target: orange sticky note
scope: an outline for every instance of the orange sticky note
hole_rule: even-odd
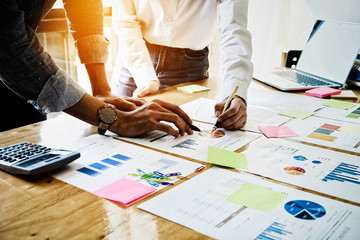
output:
[[[120,180],[109,185],[92,193],[104,198],[121,204],[127,206],[132,203],[158,190],[154,187],[145,185],[135,181],[128,179],[124,178]]]

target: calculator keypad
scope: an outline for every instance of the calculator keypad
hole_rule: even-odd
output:
[[[0,148],[0,161],[6,164],[7,165],[11,165],[21,161],[26,160],[36,155],[41,155],[50,151],[52,149],[41,145],[26,142],[22,143],[21,143],[9,146],[2,148]]]

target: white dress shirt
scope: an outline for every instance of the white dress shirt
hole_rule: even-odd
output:
[[[113,28],[118,39],[118,56],[132,74],[137,86],[143,86],[150,80],[158,79],[145,44],[145,40],[150,43],[164,46],[197,50],[203,49],[211,43],[217,30],[220,30],[220,47],[223,83],[223,97],[229,96],[236,85],[239,85],[238,95],[247,100],[246,92],[252,77],[253,67],[250,61],[252,52],[251,43],[251,35],[247,28],[247,18],[248,0],[152,0],[114,0],[113,13]]]

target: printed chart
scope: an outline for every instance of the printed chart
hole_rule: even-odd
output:
[[[140,138],[134,138],[114,137],[117,138],[122,139],[142,145],[172,153],[192,158],[197,160],[206,161],[207,158],[208,146],[234,151],[238,149],[261,136],[260,134],[248,132],[236,131],[228,131],[224,129],[218,129],[212,134],[209,133],[212,131],[213,125],[204,123],[197,122],[193,123],[202,130],[200,133],[196,132],[192,135],[187,135],[176,138],[159,131],[154,131]]]
[[[251,143],[247,150],[243,152],[247,156],[248,167],[245,171],[254,173],[291,184],[348,200],[360,203],[360,164],[359,157],[351,155],[333,151],[315,147],[281,139],[267,139],[263,137]]]
[[[285,209],[285,210],[296,218],[297,218],[305,220],[314,220],[318,218],[323,217],[326,213],[326,211],[324,207],[314,202],[305,200],[296,200],[288,202],[284,205]]]
[[[291,232],[286,230],[287,225],[276,222],[273,222],[270,226],[265,229],[260,235],[255,238],[255,240],[277,239],[282,239],[283,236],[291,235],[293,233]]]
[[[132,180],[147,186],[155,186],[146,179],[140,176],[155,171],[165,174],[174,173],[181,173],[182,177],[194,172],[201,165],[165,154],[164,154],[126,143],[109,137],[98,135],[92,135],[70,144],[65,148],[81,152],[81,157],[68,165],[65,169],[53,175],[56,178],[80,188],[93,193],[99,191],[115,184],[119,181],[125,179]],[[157,189],[161,189],[167,185],[158,184]]]
[[[347,110],[339,109],[328,107],[326,107],[320,110],[315,113],[316,116],[331,119],[358,124],[360,124],[360,104],[355,104],[355,106]]]
[[[253,176],[246,175],[219,168],[211,168],[176,187],[139,205],[139,208],[209,236],[216,239],[340,239],[356,239],[359,235],[358,220],[360,216],[360,211],[359,207],[278,185]]]
[[[323,118],[315,117],[310,117],[303,120],[293,119],[283,125],[287,126],[297,133],[301,137],[295,137],[291,139],[293,139],[316,144],[349,151],[353,152],[360,153],[360,125],[355,123],[343,122],[335,120]]]

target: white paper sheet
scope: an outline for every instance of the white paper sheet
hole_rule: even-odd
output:
[[[359,223],[360,215],[360,208],[355,206],[289,188],[250,176],[218,168],[212,168],[166,192],[149,200],[138,207],[144,210],[192,229],[208,236],[218,239],[306,239],[357,239],[360,233]],[[288,195],[274,210],[269,213],[253,209],[227,201],[226,198],[242,187],[246,182],[251,184]]]
[[[266,108],[251,106],[247,106],[247,121],[246,125],[241,129],[256,132],[260,132],[258,128],[259,125],[266,126],[276,126],[280,125],[289,120],[289,118],[284,116],[278,115],[278,111],[276,110]],[[215,123],[217,119],[214,113],[214,108],[216,101],[212,99],[205,98],[201,98],[179,106],[189,115],[190,118],[194,120],[212,124],[216,124]]]
[[[251,105],[261,107],[266,107],[271,109],[275,109],[281,111],[290,108],[313,112],[316,110],[325,107],[321,104],[326,100],[318,98],[307,96],[288,93],[277,91],[265,90],[253,88],[249,88],[248,93],[248,105]]]
[[[216,100],[207,98],[199,98],[199,99],[189,102],[180,106],[181,109],[186,112],[191,119],[194,120],[207,123],[214,124],[216,123],[217,119],[215,115],[215,109],[214,109],[216,102]]]
[[[95,134],[62,147],[72,150],[81,152],[81,157],[68,165],[61,171],[53,175],[56,178],[82,189],[91,192],[95,191],[119,180],[123,178],[127,178],[145,184],[149,184],[139,177],[129,175],[129,173],[138,173],[136,169],[140,169],[146,173],[157,171],[165,173],[181,172],[182,176],[186,176],[194,172],[195,169],[202,165],[189,161],[185,160],[130,144],[108,137]],[[105,158],[119,162],[115,166],[103,161]],[[103,170],[91,166],[97,166],[93,164],[100,164],[107,167]],[[113,157],[117,154],[122,154],[124,160]],[[88,174],[78,171],[83,168],[87,169]],[[157,189],[161,189],[166,185],[160,185]]]
[[[338,120],[346,122],[350,122],[358,124],[360,124],[360,104],[356,104],[355,106],[347,110],[339,109],[330,107],[326,107],[320,110],[315,113],[315,116],[331,119]]]
[[[293,137],[293,139],[316,144],[349,151],[353,152],[360,153],[360,125],[352,123],[344,122],[330,119],[315,117],[310,117],[303,120],[295,119],[291,120],[282,126],[287,126],[297,133],[301,137]]]
[[[248,168],[244,171],[252,172],[267,177],[291,184],[348,200],[360,203],[360,157],[315,147],[286,140],[261,138],[251,143],[248,149],[243,152],[247,156]]]
[[[153,131],[140,138],[135,138],[115,137],[121,139],[122,139],[142,145],[172,153],[202,161],[206,161],[207,157],[208,146],[211,146],[223,149],[234,151],[238,149],[261,136],[260,134],[248,132],[236,131],[228,131],[224,129],[219,129],[219,133],[217,138],[210,138],[207,136],[202,136],[197,132],[194,131],[194,135],[187,135],[176,138],[159,131]],[[213,125],[199,122],[195,122],[193,123],[203,131],[211,132]]]

